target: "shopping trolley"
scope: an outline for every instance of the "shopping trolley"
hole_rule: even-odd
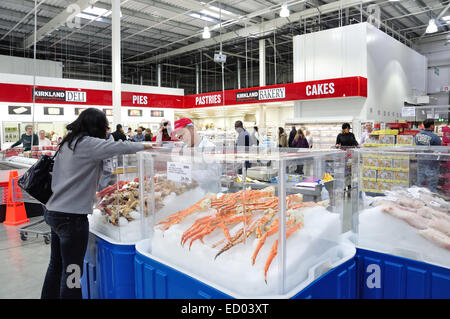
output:
[[[355,146],[341,146],[338,148],[346,152],[345,161],[345,168],[344,172],[345,181],[344,185],[345,187],[344,191],[345,191],[347,196],[350,196],[351,191],[352,177],[352,150],[359,147]]]
[[[18,229],[22,241],[27,241],[29,234],[35,234],[37,239],[39,235],[43,236],[45,244],[49,244],[50,240],[51,230],[49,225],[45,221],[43,217],[38,220],[28,225],[26,225]],[[26,203],[30,203],[41,204],[41,203],[22,190],[20,188],[17,184],[17,180],[21,177],[18,176],[14,178],[12,185],[13,187],[13,201],[21,201]]]

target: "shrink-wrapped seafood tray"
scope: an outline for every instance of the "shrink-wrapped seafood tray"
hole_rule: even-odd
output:
[[[377,149],[378,156],[396,156],[400,154],[409,158],[410,176],[409,184],[402,184],[385,191],[383,196],[370,197],[364,192],[366,188],[361,181],[352,188],[362,190],[357,198],[359,199],[357,204],[359,213],[358,242],[359,247],[417,260],[450,268],[450,199],[441,190],[439,186],[446,173],[442,168],[441,163],[450,160],[450,147],[417,147],[413,148],[395,148]],[[362,161],[366,154],[364,150],[358,150],[355,159]],[[355,176],[354,181],[358,181],[358,176]]]
[[[337,151],[313,151],[303,154],[280,153],[266,154],[260,158],[255,154],[207,154],[184,156],[169,154],[158,155],[151,152],[138,152],[140,174],[150,181],[142,190],[151,201],[156,194],[153,176],[165,176],[170,181],[184,181],[190,188],[191,197],[163,206],[145,205],[143,222],[145,226],[148,244],[144,253],[150,257],[206,283],[232,296],[239,297],[288,297],[299,291],[325,272],[353,257],[355,249],[351,240],[354,234],[352,230],[344,232],[341,225],[344,217],[343,200],[343,180],[345,152]],[[230,175],[231,168],[236,169],[236,175],[250,163],[265,159],[271,161],[270,172],[275,168],[285,176],[290,165],[311,165],[316,173],[324,175],[327,166],[336,182],[331,190],[334,196],[333,205],[326,199],[320,198],[316,201],[305,201],[301,193],[288,192],[288,179],[280,175],[277,181],[285,181],[265,188],[256,188],[251,184],[244,184],[238,188],[226,188],[220,182],[223,171]]]

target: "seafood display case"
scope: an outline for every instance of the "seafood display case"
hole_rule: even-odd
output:
[[[443,188],[448,181],[450,165],[450,147],[417,147],[408,147],[379,148],[375,151],[366,149],[355,150],[353,157],[353,167],[360,168],[354,170],[352,182],[354,212],[358,212],[358,248],[364,249],[420,261],[442,267],[450,268],[450,199]],[[371,182],[375,186],[368,186],[366,182]],[[375,165],[368,165],[371,160]],[[378,193],[372,190],[378,188]]]
[[[112,165],[112,171],[105,169],[106,162],[104,168],[101,178],[107,186],[98,190],[96,195],[95,206],[93,213],[90,217],[90,230],[108,240],[121,243],[133,243],[141,238],[139,206],[139,183],[138,176],[137,159],[135,154],[128,154],[126,155],[116,156],[111,159]]]
[[[140,185],[140,207],[142,227],[145,239],[136,244],[137,253],[180,272],[229,296],[237,298],[267,297],[272,298],[291,298],[326,272],[353,258],[355,253],[354,230],[343,227],[343,220],[352,218],[349,211],[344,210],[344,177],[345,153],[340,151],[277,152],[266,154],[231,152],[226,150],[193,152],[173,152],[138,152],[138,161]],[[323,176],[327,173],[333,175],[334,181],[329,191],[332,202],[328,197],[306,200],[295,182],[287,178],[288,168],[296,165],[312,166],[315,174]],[[251,183],[223,183],[223,177],[242,174],[245,178],[247,169],[261,161],[271,161],[271,167],[277,167],[277,182],[265,187]],[[162,183],[172,183],[178,187],[165,197],[159,186]],[[145,285],[136,281],[136,286]],[[154,287],[148,291],[158,290]]]

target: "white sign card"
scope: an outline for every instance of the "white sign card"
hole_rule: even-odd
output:
[[[192,181],[192,168],[191,164],[185,163],[172,162],[168,162],[167,165],[167,179],[176,182],[191,183]]]
[[[402,110],[402,117],[414,117],[415,115],[415,107],[403,107]]]

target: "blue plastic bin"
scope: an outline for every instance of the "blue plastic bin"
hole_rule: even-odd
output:
[[[84,271],[82,279],[82,286],[83,298],[90,299],[135,299],[135,282],[134,267],[135,245],[115,243],[95,233],[91,232],[87,251],[84,261]]]
[[[450,269],[418,261],[405,258],[358,248],[355,258],[356,260],[358,277],[357,282],[358,289],[357,294],[360,299],[394,299],[399,298],[404,299],[408,298],[421,299],[450,299]],[[378,270],[379,268],[379,279],[376,278]]]
[[[137,251],[135,258],[136,294],[136,298],[142,299],[227,299],[232,297],[184,273],[144,255]],[[357,298],[356,289],[356,264],[353,257],[342,264],[324,274],[293,297],[294,299],[313,298],[328,298],[332,299]]]

